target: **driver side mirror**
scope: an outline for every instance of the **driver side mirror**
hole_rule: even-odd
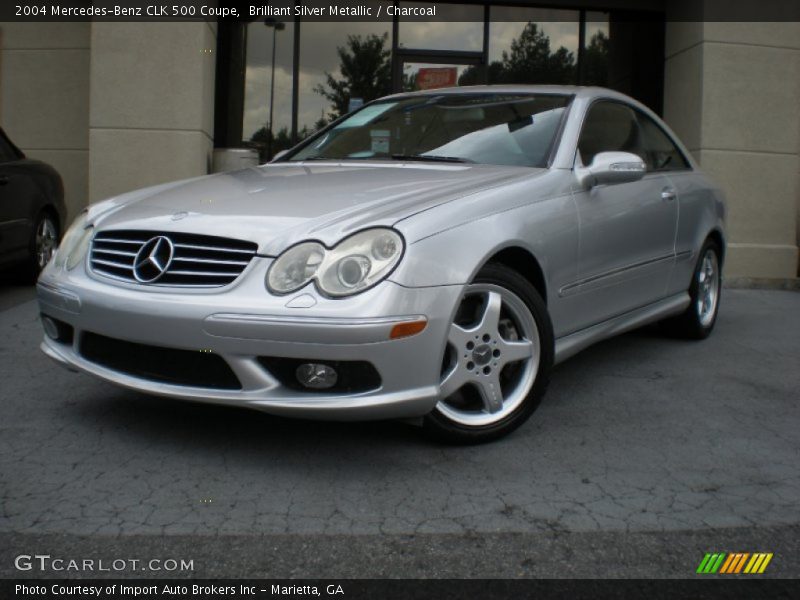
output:
[[[640,157],[632,153],[615,151],[597,153],[589,166],[576,169],[576,174],[580,183],[584,188],[588,189],[601,184],[615,184],[633,182],[641,179],[646,174],[646,165]]]

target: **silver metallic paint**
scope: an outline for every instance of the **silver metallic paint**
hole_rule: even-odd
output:
[[[89,207],[89,219],[98,231],[122,229],[201,233],[255,241],[260,253],[233,284],[217,289],[181,289],[116,282],[94,275],[85,263],[71,272],[48,265],[38,283],[41,311],[84,330],[136,342],[187,349],[209,349],[224,357],[246,388],[236,393],[157,383],[114,372],[83,360],[72,347],[44,338],[44,353],[67,367],[80,369],[129,388],[175,397],[247,406],[277,413],[332,418],[378,418],[423,415],[438,402],[441,361],[452,317],[465,288],[484,264],[506,247],[527,251],[545,276],[544,296],[556,336],[556,360],[562,360],[594,342],[633,327],[683,311],[688,304],[688,290],[701,245],[712,232],[724,239],[724,206],[721,192],[703,175],[673,133],[664,127],[686,156],[693,169],[647,175],[639,182],[586,188],[576,175],[576,143],[585,112],[591,103],[603,97],[625,102],[657,119],[649,109],[623,95],[605,89],[540,86],[493,86],[469,91],[548,92],[575,95],[549,169],[499,166],[380,161],[282,162],[140,190]],[[310,285],[287,296],[270,295],[263,280],[272,259],[294,243],[314,239],[331,246],[350,233],[372,226],[394,226],[406,239],[405,257],[387,280],[359,295],[341,299],[325,298]],[[327,360],[370,360],[384,381],[380,390],[359,394],[298,393],[284,388],[254,360],[260,355]],[[392,324],[424,316],[429,322],[423,333],[399,340],[387,340]],[[436,93],[464,93],[457,88]]]

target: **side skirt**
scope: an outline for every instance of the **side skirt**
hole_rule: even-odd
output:
[[[558,339],[555,343],[555,364],[563,361],[589,346],[600,341],[619,334],[682,312],[686,309],[690,302],[688,291],[677,294],[600,323]]]

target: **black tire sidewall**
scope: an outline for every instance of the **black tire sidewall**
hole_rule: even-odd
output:
[[[436,408],[425,417],[423,426],[428,434],[439,440],[454,443],[479,443],[493,440],[506,435],[524,423],[537,408],[547,388],[554,358],[554,339],[552,325],[545,303],[533,285],[518,273],[505,265],[489,263],[476,276],[473,283],[480,283],[496,285],[507,289],[516,295],[524,302],[535,321],[539,334],[540,350],[539,365],[535,380],[527,396],[515,410],[496,423],[480,426],[468,426],[452,421]]]

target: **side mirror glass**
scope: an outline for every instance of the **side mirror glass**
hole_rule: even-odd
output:
[[[589,166],[577,169],[576,173],[582,185],[587,189],[602,184],[615,184],[633,182],[642,178],[646,172],[646,165],[640,157],[632,153],[624,152],[601,152],[596,155]]]

